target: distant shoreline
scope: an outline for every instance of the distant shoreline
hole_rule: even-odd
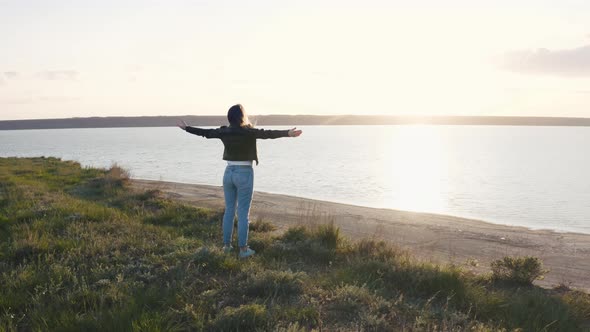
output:
[[[590,118],[548,117],[521,117],[499,116],[391,116],[345,115],[334,116],[322,115],[261,115],[252,117],[258,126],[265,126],[282,125],[286,126],[315,125],[416,125],[420,124],[429,125],[479,125],[514,126],[590,126]],[[227,124],[226,116],[208,116],[181,115],[177,116],[151,116],[129,117],[94,117],[50,119],[6,120],[0,121],[0,130],[49,129],[90,128],[149,127],[166,127],[175,126],[178,119],[183,119],[191,125],[206,126],[219,126]]]

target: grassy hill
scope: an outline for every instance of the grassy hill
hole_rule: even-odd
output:
[[[126,171],[115,166],[110,169],[81,168],[79,164],[51,158],[0,158],[0,331],[309,331],[361,330],[370,331],[576,331],[589,329],[590,295],[563,287],[544,290],[530,284],[530,265],[509,264],[520,261],[495,262],[508,274],[476,276],[458,266],[440,266],[418,261],[404,250],[370,239],[353,242],[341,236],[338,229],[329,223],[294,227],[280,233],[273,230],[272,221],[260,220],[251,223],[250,244],[258,253],[251,259],[239,260],[236,253],[226,255],[221,250],[221,211],[204,209],[161,198],[157,191],[135,192],[128,188]]]

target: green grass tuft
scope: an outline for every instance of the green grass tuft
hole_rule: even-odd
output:
[[[348,329],[371,330],[387,331],[393,329],[389,322],[397,315],[394,306],[383,298],[370,291],[366,287],[362,287],[351,285],[343,285],[332,292],[327,307],[328,320],[332,321],[336,325],[345,322],[344,327]]]
[[[316,238],[320,243],[328,249],[332,250],[336,250],[343,242],[343,238],[341,237],[339,228],[335,226],[333,222],[326,224],[322,224],[317,227],[311,235]]]
[[[227,307],[223,309],[213,322],[212,326],[212,330],[219,331],[253,331],[258,330],[263,331],[269,329],[269,314],[268,314],[265,306],[258,304],[245,304],[247,305],[242,305],[236,308],[231,307]]]
[[[298,272],[294,273],[290,271],[265,270],[260,272],[250,273],[243,287],[246,295],[256,297],[282,299],[287,299],[293,296],[297,296],[302,294],[304,290],[304,284],[307,279],[307,274],[303,272]]]
[[[262,219],[259,219],[249,224],[249,230],[253,232],[258,232],[262,233],[275,231],[276,227],[271,221]]]

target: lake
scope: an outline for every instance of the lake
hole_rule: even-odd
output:
[[[437,213],[479,219],[495,223],[522,226],[537,229],[590,233],[590,127],[455,126],[402,125],[398,126],[305,126],[301,137],[258,141],[260,165],[255,167],[255,190],[374,207]],[[75,160],[86,166],[108,167],[116,163],[129,170],[133,178],[215,185],[220,185],[225,165],[222,159],[223,146],[220,140],[202,138],[171,127],[153,128],[112,128],[0,131],[0,156],[53,156],[68,160]],[[288,127],[263,127],[270,129],[284,129]]]

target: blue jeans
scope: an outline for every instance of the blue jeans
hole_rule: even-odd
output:
[[[254,174],[252,166],[231,165],[226,167],[223,179],[223,184],[225,200],[225,211],[223,219],[223,239],[224,245],[229,246],[232,240],[234,215],[235,216],[237,207],[238,225],[238,243],[239,247],[243,247],[247,246],[248,238],[249,214],[253,193],[253,178]]]

